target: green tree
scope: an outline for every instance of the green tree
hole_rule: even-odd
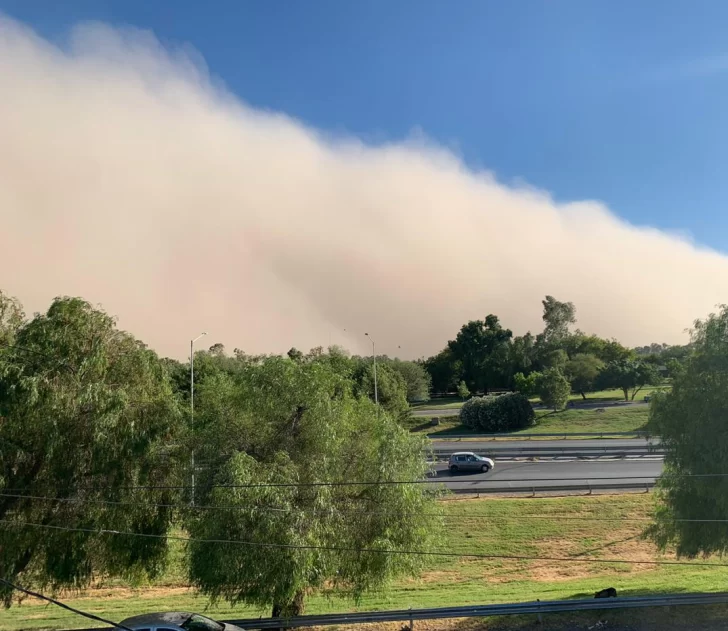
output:
[[[586,400],[586,392],[594,390],[595,385],[597,378],[604,367],[604,363],[594,355],[582,353],[575,355],[572,359],[568,361],[565,367],[565,374],[571,383],[572,389],[580,394]]]
[[[514,376],[514,386],[516,391],[522,393],[524,396],[529,397],[535,396],[538,392],[538,383],[541,376],[541,372],[532,372],[527,375],[520,373],[516,373]]]
[[[634,353],[629,349],[625,347],[615,339],[605,341],[604,347],[602,349],[601,354],[598,355],[600,359],[606,363],[617,361],[629,360],[634,357]]]
[[[18,331],[25,322],[25,315],[22,306],[18,300],[7,295],[0,290],[0,352],[2,352],[2,346],[6,347],[12,344]]]
[[[512,342],[509,347],[509,371],[510,375],[514,375],[518,373],[527,374],[532,371],[536,360],[535,339],[533,335],[529,332],[524,335],[513,338]],[[507,385],[513,385],[511,376],[511,383]]]
[[[471,321],[462,327],[455,340],[448,342],[448,346],[454,357],[461,362],[463,370],[463,378],[471,392],[483,391],[487,393],[490,388],[503,384],[508,367],[509,343],[512,337],[511,330],[502,328],[497,316],[490,314],[482,321]]]
[[[568,401],[571,390],[569,382],[559,370],[555,368],[548,368],[542,372],[538,380],[538,392],[542,403],[547,407],[553,408],[555,410],[563,409]]]
[[[172,518],[171,505],[179,503],[173,486],[181,483],[179,462],[173,446],[180,438],[181,415],[164,366],[155,354],[131,336],[116,329],[113,318],[78,298],[57,298],[46,312],[17,327],[13,346],[0,353],[0,519],[6,522],[0,532],[0,576],[12,581],[21,574],[24,585],[78,588],[88,584],[94,576],[154,576],[163,568],[167,555],[165,536]],[[149,538],[122,535],[99,537],[94,531],[101,528],[153,536]],[[7,606],[11,601],[12,591],[0,584],[0,593]],[[38,501],[34,496],[60,498],[68,501]],[[52,527],[86,529],[79,533]]]
[[[391,366],[386,357],[377,357],[377,366],[376,370],[377,380],[377,393],[380,406],[401,422],[410,416],[410,407],[407,400],[407,383],[400,373]],[[366,396],[373,401],[375,400],[375,392],[374,369],[371,358],[362,358],[356,357],[354,361],[354,368],[352,372],[352,377],[355,383],[354,391],[357,396]]]
[[[723,306],[719,313],[697,322],[692,335],[694,353],[686,362],[685,369],[674,376],[672,391],[655,395],[650,406],[650,428],[661,436],[661,446],[665,451],[664,470],[659,482],[660,502],[650,534],[662,548],[674,546],[679,556],[693,557],[700,555],[728,553],[728,526],[723,521],[728,520],[728,477],[723,477],[728,469],[728,423],[728,323],[728,307]]]
[[[423,362],[423,365],[431,377],[432,391],[439,393],[446,393],[454,391],[462,377],[462,364],[455,356],[449,346],[436,355],[429,358]]]
[[[404,379],[406,386],[406,398],[408,402],[424,401],[429,399],[431,386],[431,378],[427,371],[419,364],[415,362],[395,359],[389,361],[389,365]]]
[[[559,348],[548,351],[542,356],[542,363],[545,368],[552,368],[564,372],[568,359],[567,352],[560,348]]]
[[[597,380],[598,388],[613,388],[622,390],[626,401],[633,400],[638,392],[646,385],[655,385],[659,383],[661,377],[653,364],[638,360],[623,359],[609,362],[600,373]]]
[[[464,401],[466,399],[470,396],[470,391],[467,386],[467,385],[464,381],[460,381],[457,388],[457,393],[460,398]]]
[[[667,372],[667,376],[673,379],[681,374],[685,371],[685,362],[679,360],[675,357],[667,359],[665,364]]]
[[[573,302],[561,302],[548,294],[542,302],[543,308],[543,314],[542,318],[545,324],[545,327],[542,335],[546,343],[550,345],[562,345],[569,335],[569,326],[576,322],[576,310]]]
[[[198,493],[200,503],[227,508],[192,513],[185,524],[193,538],[247,541],[249,545],[210,545],[192,542],[189,548],[191,582],[212,598],[272,608],[273,615],[293,616],[303,612],[305,597],[319,588],[356,597],[385,585],[390,579],[403,573],[416,574],[423,558],[405,551],[429,547],[438,522],[432,513],[437,510],[429,485],[385,484],[392,481],[421,481],[429,468],[421,454],[426,442],[401,428],[390,415],[365,398],[353,395],[354,384],[323,362],[298,363],[284,358],[269,358],[237,375],[223,375],[202,385],[199,400],[204,423],[196,440],[206,448],[201,457],[211,465],[202,473]],[[373,483],[351,487],[344,483],[352,481]]]

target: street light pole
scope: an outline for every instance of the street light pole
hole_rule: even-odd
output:
[[[191,420],[190,424],[191,434],[194,430],[194,343],[201,338],[208,334],[204,332],[190,341],[190,404]],[[194,446],[194,436],[191,436],[192,440],[191,457],[191,505],[194,506],[195,500],[195,469]]]
[[[370,333],[365,333],[365,336],[369,337],[372,344],[373,360],[374,383],[375,403],[378,407],[378,392],[377,379],[376,364],[376,360],[375,343],[373,339],[369,334]]]

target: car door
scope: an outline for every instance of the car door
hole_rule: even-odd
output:
[[[471,471],[479,469],[479,463],[476,457],[472,455],[468,455],[467,457],[466,468]]]

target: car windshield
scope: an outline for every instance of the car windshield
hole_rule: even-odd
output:
[[[180,626],[187,631],[224,631],[224,625],[213,620],[197,614],[194,614]]]

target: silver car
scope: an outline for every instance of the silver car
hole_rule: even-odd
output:
[[[472,452],[455,452],[450,456],[449,463],[449,468],[451,473],[462,472],[470,472],[479,471],[485,473],[493,469],[495,464],[492,459],[480,456]]]
[[[154,613],[138,615],[121,621],[118,625],[137,631],[242,631],[239,627],[219,622],[198,614],[185,612],[169,612],[167,613]],[[117,627],[114,631],[119,631],[121,627]]]

